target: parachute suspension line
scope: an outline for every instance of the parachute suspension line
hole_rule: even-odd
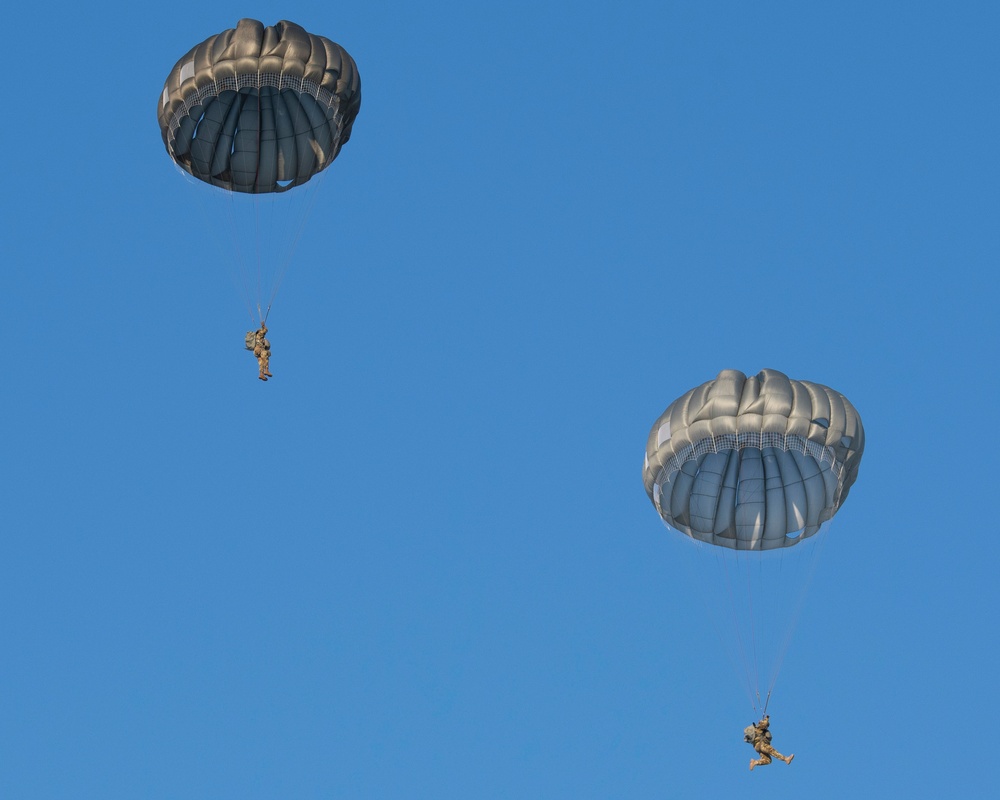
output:
[[[290,263],[297,239],[293,239],[279,255],[277,249],[269,255],[273,260],[271,267],[273,271],[270,275],[270,293],[267,303],[268,311],[275,300],[282,281]],[[271,214],[270,212],[271,230],[270,235],[273,239],[277,226],[276,219],[280,212],[284,218],[283,226],[286,231],[290,228],[289,221],[292,216],[291,208],[294,197],[290,198],[287,192],[281,192],[271,197]],[[297,140],[302,116],[302,107],[300,102],[295,100],[292,114],[291,125]],[[290,94],[285,99],[284,106],[287,110],[292,102]],[[302,191],[309,191],[300,187],[295,187]],[[258,296],[262,298],[262,292]]]
[[[809,538],[813,541],[800,543],[795,548],[810,547],[811,551],[808,556],[808,563],[804,568],[805,574],[798,589],[797,597],[792,602],[788,621],[785,626],[784,636],[778,648],[775,664],[768,691],[768,698],[775,685],[786,655],[790,645],[793,634],[805,604],[805,600],[815,575],[822,551],[825,546],[832,520],[828,520],[817,533]]]
[[[669,539],[679,550],[678,557],[685,567],[689,583],[700,598],[699,606],[708,611],[707,616],[716,637],[719,650],[725,657],[744,692],[748,703],[753,706],[753,689],[748,677],[750,671],[743,639],[740,635],[741,629],[733,583],[726,560],[733,554],[728,549],[715,546],[684,534],[665,523],[665,527],[670,533]],[[716,580],[707,580],[706,568]]]
[[[741,551],[736,550],[736,562],[739,569],[741,578],[746,578],[746,588],[747,626],[750,636],[751,668],[747,679],[752,681],[753,693],[752,699],[755,712],[760,701],[760,672],[761,646],[763,642],[759,641],[761,637],[764,612],[759,603],[754,604],[754,595],[758,594],[754,587],[753,576],[753,568],[754,562],[760,563],[759,557],[755,557],[756,550],[748,550],[741,556]],[[762,583],[758,579],[758,586]],[[759,620],[757,614],[762,615]]]
[[[738,609],[739,605],[734,588],[733,576],[731,575],[728,560],[730,554],[721,548],[711,547],[716,560],[718,570],[722,572],[724,576],[728,598],[728,605],[730,613],[730,622],[737,646],[738,664],[734,664],[743,683],[748,700],[753,704],[754,696],[754,687],[750,677],[752,673],[740,622]],[[732,556],[735,560],[738,550]]]
[[[741,593],[745,592],[739,603],[734,604],[734,617],[742,610],[742,622],[738,618],[735,627],[735,633],[742,650],[745,646],[749,650],[749,654],[745,659],[745,678],[748,688],[748,696],[756,713],[760,700],[760,664],[763,644],[760,640],[760,623],[758,616],[762,611],[759,604],[755,602],[754,572],[753,567],[755,561],[759,563],[762,551],[753,548],[755,544],[759,544],[759,539],[753,538],[748,549],[734,548],[732,555],[736,577]],[[737,481],[736,492],[736,502],[750,504],[758,500],[751,481]],[[742,461],[744,453],[741,449],[737,457]]]
[[[747,570],[737,576],[725,571],[725,583],[714,594],[717,599],[740,596],[716,617],[723,623],[734,610],[740,621],[737,636],[726,643],[732,656],[740,649],[745,660],[749,651],[755,663],[744,672],[752,705],[766,712],[820,557],[825,556],[828,523],[841,507],[864,449],[864,433],[859,415],[843,395],[819,384],[793,381],[775,370],[762,370],[754,379],[736,370],[724,370],[715,378],[678,397],[654,423],[647,440],[643,479],[650,500],[666,525],[725,554],[729,570]],[[772,431],[760,430],[759,421],[750,419],[773,398],[785,405],[790,393],[796,401],[786,414],[784,434],[776,420]],[[701,431],[699,422],[726,420],[717,430],[736,430],[735,435]],[[808,435],[792,434],[792,430],[808,430]]]
[[[288,240],[279,238],[274,228],[285,222],[284,234],[294,231],[296,218],[289,213],[283,222],[270,213],[289,208],[289,202],[246,208],[247,194],[260,198],[284,197],[291,189],[292,207],[302,211],[305,197],[296,188],[326,169],[337,156],[341,140],[347,138],[360,106],[360,81],[354,61],[342,47],[287,20],[272,27],[251,19],[241,19],[236,27],[203,41],[177,62],[168,77],[159,103],[158,122],[168,153],[181,172],[203,186],[230,194],[231,247],[225,248],[226,233],[212,230],[238,292],[244,297],[249,317],[266,319],[292,255],[270,251],[271,244],[287,248]],[[202,215],[209,225],[226,214],[222,195],[212,199],[214,213]],[[239,54],[213,45],[235,33]],[[324,68],[336,62],[338,70]],[[298,220],[300,235],[305,221]]]
[[[256,254],[257,306],[258,318],[261,314],[260,305],[262,278],[261,253],[262,247],[260,225],[260,192],[254,192],[255,231],[256,241]],[[258,87],[256,101],[257,116],[256,135],[256,151],[259,155],[261,151],[261,135],[263,122],[261,89]],[[255,178],[255,188],[258,188],[260,165],[258,161]],[[260,70],[258,62],[257,79],[257,86],[261,87]],[[264,321],[261,317],[261,326],[263,327]]]
[[[266,313],[261,312],[261,300],[266,282],[264,258],[274,257],[271,253],[266,252],[265,242],[275,242],[273,214],[268,215],[271,223],[269,232],[262,231],[262,205],[272,196],[255,190],[252,195],[254,210],[254,226],[256,267],[255,271],[257,319],[262,327],[266,322]],[[257,118],[256,133],[256,153],[260,153],[262,149],[262,133],[264,128],[262,82],[260,69],[258,67],[257,76],[256,113]],[[260,167],[258,163],[254,189],[260,189]]]
[[[220,191],[225,193],[224,206],[229,221],[225,226],[229,234],[232,251],[235,255],[235,266],[231,258],[224,259],[230,266],[229,270],[231,279],[236,287],[239,294],[244,300],[249,315],[252,321],[254,319],[250,288],[246,280],[244,267],[245,259],[237,222],[238,215],[236,193],[231,190],[218,187],[210,187],[206,190],[210,192]],[[206,214],[206,218],[212,218]]]
[[[766,713],[767,703],[776,684],[783,657],[790,643],[793,624],[789,619],[785,621],[783,630],[777,616],[771,626],[771,633],[768,638],[772,648],[777,647],[770,669],[770,673],[767,677],[767,690],[764,713]],[[785,566],[786,548],[782,547],[775,553],[777,564],[772,577],[775,583],[781,585],[787,585],[782,578]],[[764,583],[763,568],[763,562],[761,562],[761,587]],[[781,609],[783,615],[786,609]],[[774,641],[780,638],[780,642]],[[803,546],[801,542],[798,546]]]
[[[777,619],[777,610],[772,603],[765,602],[773,595],[767,583],[767,576],[764,566],[764,550],[759,553],[761,557],[753,560],[756,567],[757,607],[757,629],[765,651],[773,653],[771,642],[773,642],[774,632],[778,626]],[[768,671],[772,665],[761,663],[758,678],[758,692],[760,684],[768,682],[770,677]]]
[[[202,221],[207,238],[217,251],[219,260],[228,266],[227,272],[231,283],[238,294],[243,300],[249,317],[254,320],[252,304],[248,288],[241,279],[241,270],[240,241],[236,234],[235,217],[232,192],[222,188],[209,185],[199,180],[175,163],[174,165],[178,172],[192,187],[192,192],[200,209],[200,213],[196,214]],[[228,215],[229,223],[222,226],[228,230],[230,244],[228,253],[225,244],[226,236],[220,236],[218,221],[220,207],[224,215]],[[232,255],[234,251],[237,255],[235,265]]]
[[[747,694],[753,704],[756,690],[755,668],[755,652],[752,633],[752,625],[748,625],[746,620],[741,621],[740,613],[746,618],[750,607],[743,596],[742,580],[743,568],[740,550],[735,550],[731,557],[734,565],[732,579],[729,574],[729,567],[727,563],[727,582],[736,588],[732,591],[733,601],[734,632],[738,642],[743,662],[744,678],[747,688]]]
[[[268,303],[268,308],[273,304],[286,274],[291,265],[298,245],[303,235],[313,210],[317,203],[321,185],[330,170],[324,169],[309,179],[305,185],[298,187],[298,191],[304,195],[294,235],[284,257],[278,267],[271,294]],[[339,145],[339,135],[332,145],[334,152]],[[299,105],[296,115],[304,113]]]
[[[767,586],[766,595],[773,598],[776,593],[773,588],[788,585],[782,576],[786,554],[784,546],[778,550],[776,561],[777,565],[769,574],[765,572],[763,561],[760,562],[760,575],[759,586],[764,587],[765,581],[769,579],[774,583],[775,587]],[[783,615],[784,609],[772,608],[773,616],[767,619],[768,631],[768,641],[773,653],[776,640],[781,638],[784,631],[784,640],[789,641],[787,630],[788,626]],[[772,656],[772,662],[769,666],[769,674],[765,675],[767,683],[767,691],[764,708],[766,714],[766,707],[777,680],[777,674],[780,666],[774,659],[781,656]]]
[[[758,621],[756,616],[758,612],[754,604],[754,595],[751,571],[753,562],[751,555],[747,555],[743,559],[745,569],[746,581],[747,603],[752,654],[752,676],[755,696],[759,699],[760,683],[760,671],[758,649]],[[755,550],[748,550],[747,554],[753,554]],[[739,563],[739,554],[736,561]]]
[[[258,299],[258,315],[259,313],[259,299],[262,293],[262,261],[261,257],[262,247],[262,240],[260,218],[260,194],[256,193],[253,195],[254,215],[255,251],[255,261],[256,293],[255,295]]]

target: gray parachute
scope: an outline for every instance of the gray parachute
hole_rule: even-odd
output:
[[[196,178],[231,191],[250,193],[282,192],[307,181],[332,163],[349,137],[361,104],[360,79],[355,62],[342,47],[287,20],[268,27],[253,19],[241,19],[235,28],[210,37],[180,58],[168,76],[159,102],[158,119],[164,143],[173,161]]]
[[[736,370],[724,370],[715,380],[706,382],[673,402],[654,424],[647,441],[643,477],[646,491],[665,524],[695,539],[736,550],[768,550],[794,545],[814,533],[839,510],[856,478],[864,448],[864,433],[859,413],[843,395],[821,384],[792,380],[776,370],[764,370],[752,378]]]

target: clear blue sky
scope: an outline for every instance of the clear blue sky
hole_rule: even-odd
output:
[[[163,5],[28,3],[7,21],[1,294],[4,328],[0,638],[0,795],[7,798],[345,798],[795,798],[988,796],[993,790],[998,701],[996,464],[988,440],[997,424],[1000,8],[995,4],[723,2],[175,2]],[[796,762],[749,774],[741,731],[753,713],[640,481],[644,443],[651,423],[675,397],[729,367],[753,374],[765,366],[840,389],[863,414],[868,442],[859,478],[828,540],[771,707],[778,749],[796,751]],[[270,319],[275,380],[263,385],[241,343],[249,320],[200,205],[165,155],[154,113],[165,76],[188,47],[246,17],[292,20],[345,46],[359,64],[365,97],[352,139],[327,175]]]

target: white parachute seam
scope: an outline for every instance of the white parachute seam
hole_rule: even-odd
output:
[[[685,446],[668,456],[660,468],[653,475],[654,504],[666,525],[692,538],[738,549],[759,550],[758,536],[743,546],[736,540],[718,540],[710,533],[665,518],[664,497],[670,497],[673,491],[668,484],[692,462],[697,462],[708,454],[733,452],[751,449],[763,452],[767,449],[775,449],[800,454],[813,460],[818,466],[825,464],[830,465],[820,471],[833,477],[833,485],[827,488],[827,505],[830,515],[839,507],[845,474],[844,463],[837,458],[833,448],[805,438],[799,435],[757,431],[734,434],[722,434],[706,438]],[[785,545],[792,545],[816,533],[820,526],[807,525],[800,535],[786,540]],[[760,475],[762,490],[764,477]]]
[[[833,449],[798,435],[769,432],[744,432],[736,434],[723,434],[702,439],[697,442],[687,445],[668,457],[655,477],[655,481],[660,484],[664,483],[670,475],[678,471],[688,462],[707,454],[747,449],[763,450],[767,448],[774,448],[810,456],[818,463],[829,463],[831,470],[840,482],[842,477],[844,466],[837,458]]]
[[[193,109],[204,104],[204,101],[225,91],[239,91],[245,88],[259,89],[265,87],[272,87],[280,90],[291,90],[297,93],[310,95],[322,107],[329,111],[333,110],[333,116],[336,120],[339,110],[340,98],[336,93],[308,79],[277,73],[243,73],[234,77],[229,76],[212,81],[186,94],[168,121],[169,136],[167,140],[172,140],[183,119],[191,114]]]

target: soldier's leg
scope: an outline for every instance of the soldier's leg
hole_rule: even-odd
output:
[[[794,757],[794,754],[787,757],[781,754],[770,745],[765,744],[763,747],[764,751],[771,757],[781,760],[787,764],[789,764]]]
[[[750,770],[752,771],[756,765],[757,766],[769,765],[772,760],[769,754],[763,751],[759,750],[757,751],[761,758],[754,760],[753,758],[750,762]]]

